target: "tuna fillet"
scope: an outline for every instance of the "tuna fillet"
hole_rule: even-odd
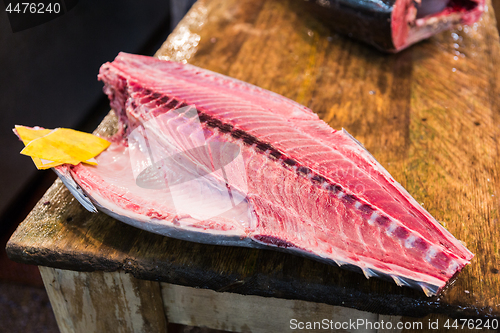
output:
[[[105,84],[104,89],[120,119],[120,129],[111,139],[113,145],[97,157],[98,165],[65,165],[55,169],[71,191],[88,210],[95,211],[96,207],[119,220],[137,227],[167,236],[203,243],[255,247],[271,247],[360,270],[368,277],[391,277],[397,284],[420,288],[428,295],[435,295],[454,274],[468,264],[473,255],[408,194],[373,157],[364,147],[344,130],[338,131],[331,128],[309,109],[279,95],[237,80],[196,67],[149,57],[120,53],[114,61],[101,66],[99,77]]]

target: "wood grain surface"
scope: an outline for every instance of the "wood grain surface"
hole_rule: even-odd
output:
[[[427,298],[422,292],[373,278],[368,280],[362,275],[304,258],[272,251],[196,244],[163,237],[132,228],[104,215],[87,213],[57,180],[12,237],[6,248],[11,259],[23,262],[66,269],[89,271],[126,271],[138,278],[243,294],[302,300],[343,306],[388,315],[423,316],[429,313],[442,313],[455,317],[500,317],[500,271],[499,173],[500,159],[498,148],[500,125],[500,46],[494,13],[489,1],[488,11],[477,24],[440,34],[396,55],[385,55],[372,48],[335,34],[307,13],[299,0],[199,0],[155,55],[161,58],[186,62],[243,80],[286,96],[309,107],[334,128],[347,128],[420,203],[476,255],[470,264],[437,297]],[[101,132],[113,130],[115,120],[111,113],[100,127]]]

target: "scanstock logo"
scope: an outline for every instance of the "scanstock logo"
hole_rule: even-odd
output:
[[[5,8],[13,33],[25,30],[45,23],[65,14],[77,4],[79,0],[54,0],[50,1],[44,0],[39,0],[31,2],[26,1],[16,1],[4,0]]]
[[[164,198],[167,193],[167,205],[179,215],[187,214],[192,217],[201,220],[205,220],[222,214],[232,209],[246,199],[247,187],[246,172],[240,146],[234,143],[218,140],[216,135],[209,135],[205,138],[205,131],[201,125],[196,107],[191,105],[152,117],[135,128],[128,136],[128,148],[135,185],[145,190],[156,191]]]

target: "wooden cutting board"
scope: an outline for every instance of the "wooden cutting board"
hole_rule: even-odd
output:
[[[20,262],[81,271],[107,271],[124,270],[139,278],[229,292],[303,300],[344,306],[378,313],[418,316],[434,313],[443,313],[453,316],[500,317],[500,253],[499,178],[500,158],[498,148],[500,129],[500,45],[492,6],[477,24],[441,34],[395,55],[382,54],[374,49],[336,34],[302,9],[301,0],[199,0],[155,55],[161,58],[186,62],[243,80],[286,96],[309,107],[334,128],[344,128],[357,138],[426,209],[475,254],[475,258],[440,295],[428,298],[422,292],[373,278],[368,280],[362,275],[300,257],[268,250],[202,245],[168,238],[135,229],[105,215],[87,213],[58,181],[51,188],[13,235],[7,246],[9,257]],[[111,113],[99,128],[102,133],[113,131],[116,119]]]

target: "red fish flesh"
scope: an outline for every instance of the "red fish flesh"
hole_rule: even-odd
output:
[[[143,229],[181,239],[205,243],[254,247],[272,247],[361,270],[367,276],[390,277],[399,285],[422,288],[427,295],[436,294],[454,274],[468,264],[473,255],[408,194],[357,140],[343,130],[334,130],[309,109],[279,95],[240,81],[193,66],[142,56],[120,53],[115,60],[102,66],[98,77],[106,84],[104,89],[120,119],[120,129],[111,139],[112,145],[97,157],[98,165],[61,166],[55,170],[82,204],[91,211],[102,210],[117,219]]]

